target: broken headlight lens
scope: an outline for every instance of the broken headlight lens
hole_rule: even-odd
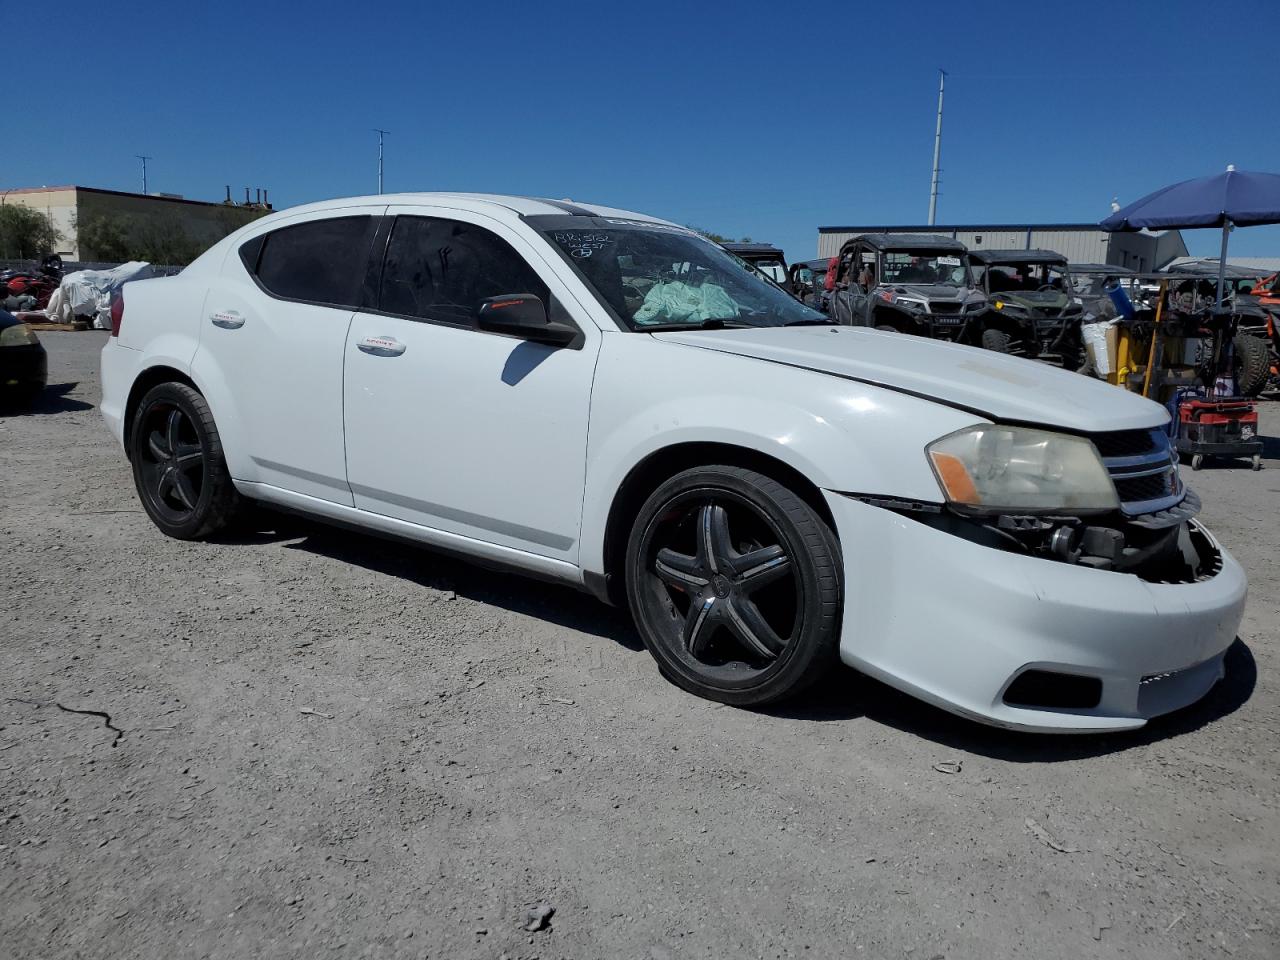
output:
[[[967,428],[933,442],[926,448],[936,477],[951,504],[975,512],[1092,512],[1118,509],[1119,503],[1115,488],[1093,444],[1087,439],[1048,431],[1001,425],[984,425]]]

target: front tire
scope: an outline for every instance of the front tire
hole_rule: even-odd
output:
[[[842,592],[842,570],[839,546],[829,526],[808,503],[774,479],[751,470],[730,466],[710,466],[688,469],[660,485],[641,508],[628,541],[625,580],[629,605],[643,641],[666,675],[683,688],[707,699],[739,706],[757,706],[795,696],[836,662]]]
[[[134,417],[130,437],[130,455],[136,488],[144,509],[158,528],[168,536],[183,540],[205,539],[228,526],[243,504],[228,473],[220,438],[209,406],[201,394],[184,383],[170,382],[155,386],[143,396]]]
[[[998,328],[986,328],[981,335],[981,346],[985,349],[995,352],[1010,354],[1015,352],[1013,348],[1014,344],[1013,337],[1007,332]]]

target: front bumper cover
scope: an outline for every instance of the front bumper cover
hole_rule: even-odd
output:
[[[1152,584],[1132,574],[1104,571],[993,549],[941,531],[888,510],[826,492],[844,552],[845,601],[840,653],[842,661],[895,687],[952,712],[998,726],[1045,733],[1139,729],[1152,717],[1189,705],[1204,696],[1223,674],[1223,660],[1242,618],[1247,585],[1242,568],[1220,544],[1221,570],[1206,581],[1181,584]],[[1099,679],[1102,691],[1098,705],[1089,709],[1019,707],[1002,700],[1010,684],[1029,668]]]

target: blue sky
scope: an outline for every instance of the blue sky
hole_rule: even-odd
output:
[[[139,190],[139,153],[150,154],[150,189],[221,200],[225,184],[268,188],[276,207],[376,190],[376,127],[388,128],[386,189],[508,192],[610,203],[732,235],[775,241],[794,259],[814,256],[817,225],[882,222],[922,223],[926,220],[938,67],[949,69],[938,222],[1094,221],[1107,214],[1112,196],[1124,203],[1168,183],[1225,169],[1280,170],[1274,2],[1213,5],[1180,2],[787,4],[746,2],[536,3],[331,3],[59,4],[57,44],[37,44],[18,58],[49,70],[17,68],[23,80],[9,83],[11,109],[0,187],[70,184]],[[1280,228],[1252,228],[1233,235],[1232,253],[1280,256]],[[1194,253],[1215,254],[1218,237],[1202,230],[1186,235]]]

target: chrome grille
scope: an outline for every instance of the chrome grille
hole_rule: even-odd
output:
[[[1115,486],[1124,513],[1132,515],[1146,514],[1166,510],[1182,500],[1185,492],[1177,468],[1177,458],[1167,435],[1159,429],[1097,433],[1091,437]]]

